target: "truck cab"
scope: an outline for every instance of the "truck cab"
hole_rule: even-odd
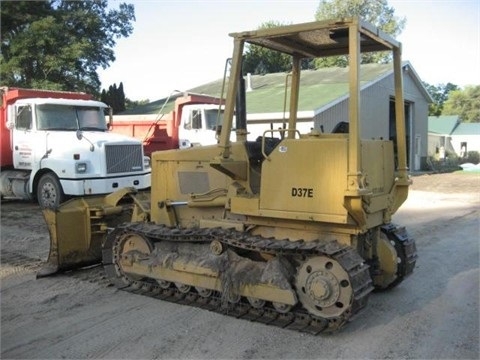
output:
[[[29,199],[36,198],[42,207],[55,207],[71,196],[79,196],[110,193],[125,186],[143,189],[150,187],[150,169],[149,158],[144,156],[141,142],[129,137],[109,132],[105,112],[108,108],[106,104],[97,101],[77,98],[60,98],[62,92],[46,92],[55,97],[22,97],[21,91],[9,98],[7,89],[2,106],[2,171],[0,175],[0,190],[2,197]],[[37,91],[41,95],[45,94],[41,91]]]
[[[182,110],[181,121],[179,129],[179,148],[181,149],[201,145],[213,145],[218,143],[217,135],[220,131],[223,120],[224,108],[222,106],[211,104],[193,104],[189,105],[184,105]]]

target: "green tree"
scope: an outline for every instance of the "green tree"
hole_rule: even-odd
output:
[[[387,0],[321,0],[315,16],[316,20],[322,20],[357,16],[373,24],[386,33],[395,37],[399,35],[405,26],[406,18],[400,18],[394,15],[395,11],[393,7],[388,6]],[[245,53],[243,69],[245,73],[260,74],[288,71],[291,71],[291,61],[290,57],[284,54],[280,54],[268,49],[262,48],[255,45],[248,45]],[[348,60],[347,56],[336,56],[320,59],[302,59],[302,69],[311,69],[336,66],[343,67],[348,66]],[[362,54],[362,63],[384,63],[392,61],[390,52],[377,52],[373,53]],[[261,24],[260,29],[286,25],[273,21]]]
[[[291,61],[290,56],[255,45],[248,43],[243,62],[243,69],[244,73],[260,74],[273,73],[287,71],[291,70]],[[266,29],[281,26],[284,24],[273,21],[269,21],[260,25],[259,29]]]
[[[463,122],[474,123],[480,122],[480,84],[475,86],[468,86],[464,89],[455,90],[450,92],[448,98],[444,103],[443,114],[446,115],[458,115]]]
[[[50,1],[1,1],[1,40],[0,75],[3,85],[31,88],[74,91],[82,91],[98,95],[100,82],[97,72],[98,67],[107,68],[115,59],[113,48],[118,38],[129,36],[133,30],[131,22],[135,20],[134,5],[120,3],[118,10],[108,10],[108,0],[84,1],[48,0]]]
[[[126,98],[125,101],[126,106],[126,110],[134,109],[135,108],[139,106],[146,105],[150,103],[150,101],[149,99],[137,100],[131,100],[128,98]]]
[[[434,102],[429,105],[429,116],[438,116],[442,115],[443,110],[445,101],[447,100],[450,92],[460,89],[457,85],[451,83],[435,85],[431,85],[423,81],[424,86],[432,97]]]
[[[395,9],[388,5],[387,0],[321,0],[315,15],[316,20],[324,20],[357,16],[366,21],[374,25],[384,32],[395,38],[401,33],[405,26],[406,19],[395,16]],[[315,60],[316,68],[335,66],[344,67],[348,66],[348,58],[345,56],[334,56]],[[387,63],[392,61],[390,52],[375,52],[371,53],[362,54],[362,63]]]
[[[123,88],[123,83],[121,82],[119,86],[115,84],[111,85],[108,90],[103,89],[100,97],[101,101],[108,105],[112,108],[113,114],[117,114],[126,110],[126,100]]]
[[[126,110],[126,99],[122,82],[120,82],[120,83],[117,94],[119,107],[117,112],[121,112]]]
[[[247,44],[247,48],[245,54],[243,62],[243,69],[244,73],[259,74],[263,75],[267,73],[288,72],[292,69],[291,59],[289,55],[278,52],[252,44]],[[282,23],[274,21],[269,21],[260,25],[259,29],[266,29],[286,25]],[[314,62],[310,59],[302,59],[301,66],[302,69],[314,69]]]

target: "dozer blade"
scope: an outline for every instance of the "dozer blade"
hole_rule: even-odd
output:
[[[126,188],[105,196],[86,197],[69,200],[55,209],[44,209],[43,213],[50,235],[50,248],[47,262],[37,274],[37,278],[54,274],[60,271],[64,271],[101,263],[102,257],[102,244],[109,230],[124,222],[143,221],[149,220],[149,193],[137,193],[134,189]]]

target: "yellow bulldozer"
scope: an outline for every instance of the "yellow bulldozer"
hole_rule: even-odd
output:
[[[371,25],[357,18],[350,18],[290,25],[231,34],[234,46],[226,89],[224,116],[218,135],[218,145],[156,152],[152,156],[152,184],[149,192],[137,192],[132,189],[122,189],[109,195],[73,199],[54,209],[44,209],[51,239],[49,259],[39,276],[101,262],[113,284],[125,290],[183,304],[188,304],[236,317],[316,334],[339,329],[355,314],[364,308],[372,291],[389,289],[397,285],[413,271],[417,257],[415,243],[404,228],[391,223],[392,216],[407,198],[410,181],[406,160],[406,138],[401,63],[401,44]],[[268,130],[255,141],[247,141],[245,87],[242,83],[242,57],[246,43],[291,55],[292,69],[288,86],[289,112],[285,127]],[[315,130],[302,135],[296,128],[300,92],[301,60],[348,54],[349,87],[348,128],[338,133],[326,133]],[[396,139],[360,139],[360,54],[374,51],[391,51],[393,59]],[[369,119],[379,124],[389,119]]]

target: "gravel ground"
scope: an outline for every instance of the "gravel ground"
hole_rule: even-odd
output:
[[[196,308],[166,302],[120,291],[110,286],[100,266],[36,280],[35,272],[48,255],[48,233],[39,209],[34,203],[4,202],[1,206],[1,256],[0,279],[1,319],[1,359],[158,359],[250,359],[263,358],[276,359],[359,358],[408,359],[479,359],[479,244],[480,174],[453,173],[415,176],[408,200],[394,217],[394,221],[406,226],[417,242],[419,257],[415,273],[392,291],[372,294],[367,308],[342,330],[334,334],[315,336],[228,317]]]
[[[480,172],[466,172],[458,171],[458,172],[439,174],[425,174],[412,176],[412,182],[411,190],[427,191],[431,192],[448,193],[471,193],[477,196],[480,189]]]

